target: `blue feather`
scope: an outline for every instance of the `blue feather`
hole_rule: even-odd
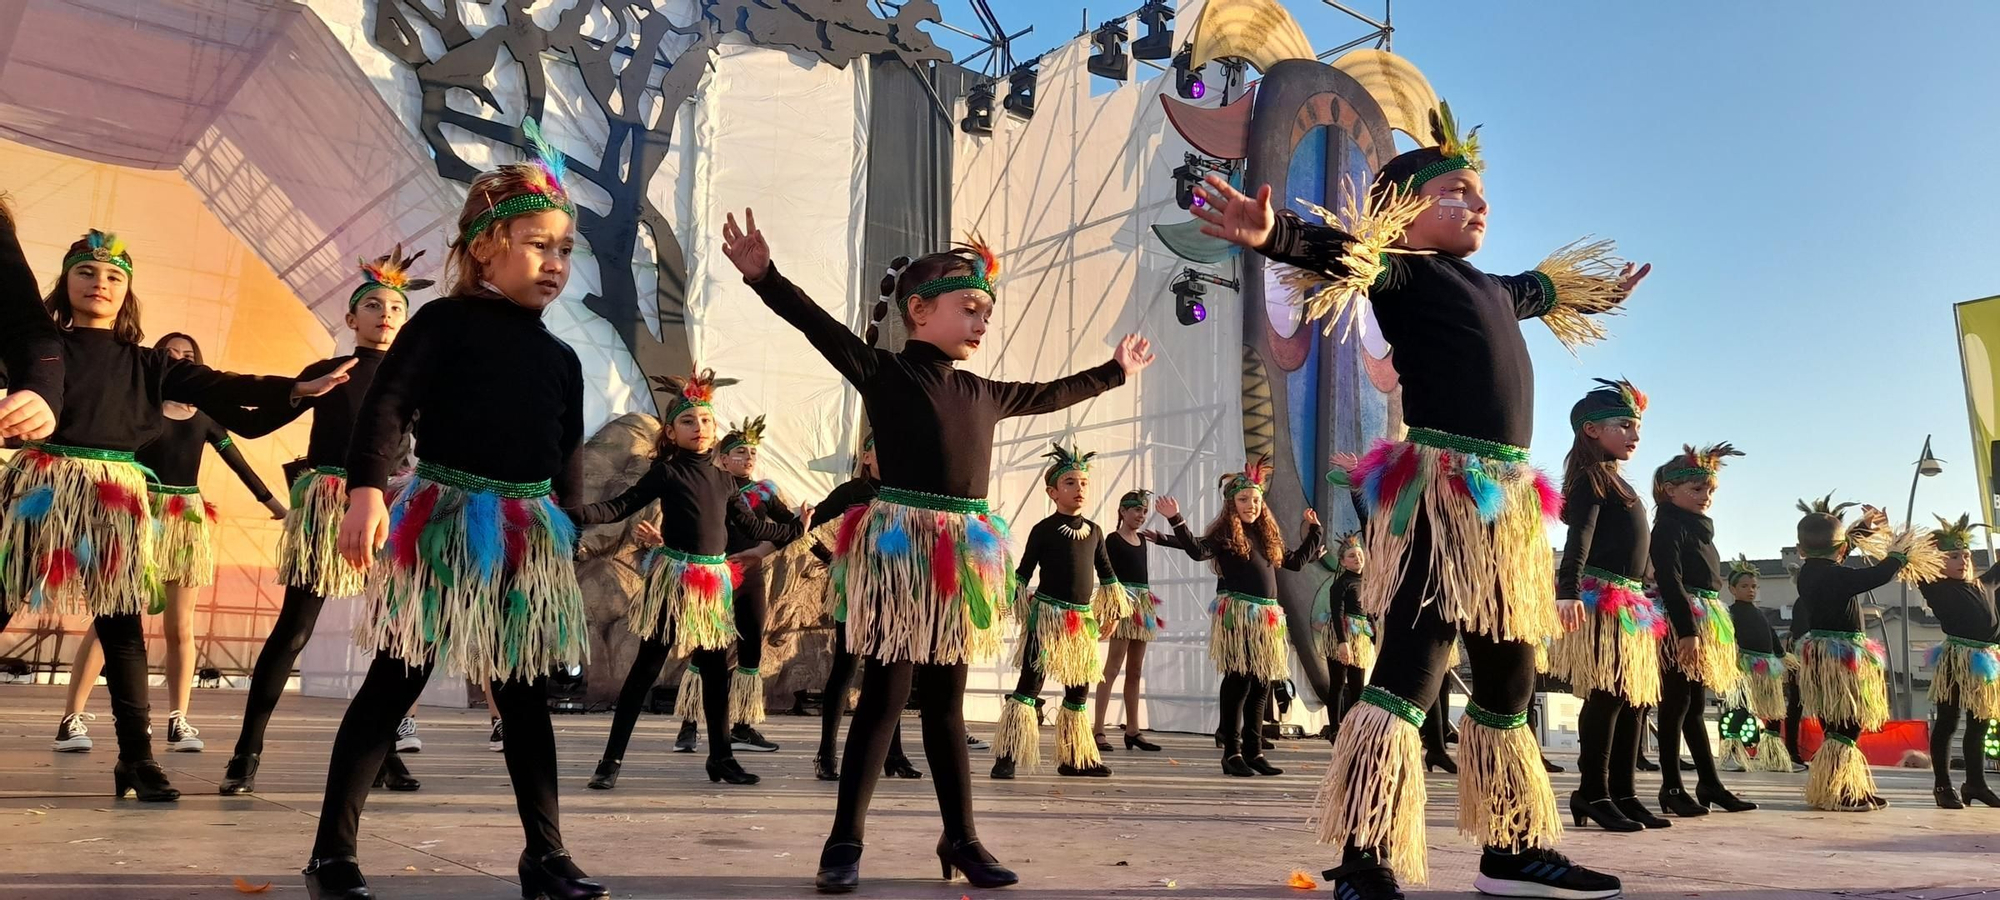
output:
[[[1482,520],[1488,523],[1496,521],[1505,505],[1505,494],[1499,483],[1488,474],[1483,465],[1475,458],[1467,457],[1464,475],[1467,487]]]
[[[967,517],[965,525],[969,554],[978,560],[995,560],[999,555],[1000,542],[998,537],[990,526],[974,517]]]
[[[526,117],[522,123],[522,127],[536,154],[560,189],[566,174],[566,157],[546,139],[537,121],[532,117]]]
[[[1946,645],[1942,643],[1932,645],[1926,652],[1924,664],[1926,668],[1935,669],[1938,665],[1942,657]]]
[[[1971,669],[1974,675],[1982,682],[1992,682],[2000,679],[2000,652],[1990,651],[1981,651],[1971,655]]]
[[[48,514],[52,507],[55,494],[53,486],[44,485],[28,491],[15,505],[15,513],[24,520],[37,523]]]
[[[888,526],[876,537],[876,551],[884,555],[900,557],[910,555],[911,547],[909,536],[899,519],[891,518]]]
[[[568,558],[573,554],[577,536],[577,528],[572,518],[551,500],[544,498],[541,502],[540,509],[558,554],[563,558]]]
[[[80,569],[91,565],[95,557],[95,550],[93,542],[88,534],[84,533],[79,535],[76,546],[73,551],[76,563]]]
[[[500,497],[484,492],[472,492],[468,496],[464,512],[464,527],[468,552],[474,572],[484,579],[493,579],[500,573],[505,557]]]

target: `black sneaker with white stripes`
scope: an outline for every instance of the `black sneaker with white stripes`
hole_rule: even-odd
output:
[[[1401,891],[1392,871],[1372,853],[1359,853],[1351,849],[1346,852],[1348,859],[1341,866],[1323,872],[1322,877],[1332,883],[1336,900],[1404,900],[1405,896]]]
[[[773,752],[780,749],[778,745],[764,737],[756,728],[744,723],[737,723],[730,732],[731,749],[736,751],[759,752]]]
[[[491,718],[491,729],[488,740],[488,749],[493,752],[504,752],[505,747],[503,721],[499,718]]]
[[[422,740],[418,734],[416,722],[413,716],[405,716],[400,720],[396,733],[395,751],[399,753],[420,753],[423,748]]]
[[[58,752],[89,752],[93,747],[93,740],[89,737],[86,721],[95,720],[96,715],[88,713],[76,713],[62,717],[52,749]]]
[[[1623,885],[1617,877],[1575,865],[1562,854],[1550,849],[1529,848],[1517,854],[1502,854],[1489,849],[1483,854],[1474,886],[1480,893],[1496,896],[1561,900],[1598,900],[1620,896]]]

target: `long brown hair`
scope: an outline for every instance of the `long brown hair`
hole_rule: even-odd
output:
[[[1614,501],[1628,508],[1639,499],[1619,473],[1621,463],[1609,455],[1598,441],[1588,436],[1582,429],[1577,429],[1571,449],[1565,459],[1563,486],[1565,524],[1574,524],[1592,504],[1579,501],[1590,498]]]
[[[127,273],[127,291],[125,299],[116,316],[111,330],[115,339],[124,343],[139,344],[145,338],[141,322],[140,302],[132,285],[131,274]],[[60,328],[70,329],[75,327],[73,306],[70,298],[67,279],[71,266],[65,266],[59,275],[55,284],[44,298],[44,306]],[[87,237],[74,242],[65,252],[64,258],[69,259],[80,253],[88,254],[92,250]],[[97,265],[115,265],[103,261]],[[126,260],[132,259],[127,252]]]
[[[484,273],[473,251],[491,249],[495,254],[509,250],[508,228],[512,218],[496,218],[468,242],[462,235],[483,213],[505,201],[521,195],[536,192],[532,185],[546,177],[538,167],[527,163],[514,163],[478,175],[471,183],[466,200],[457,219],[456,237],[451,241],[445,263],[445,279],[451,296],[467,296],[481,292],[480,283]]]
[[[1222,509],[1205,530],[1203,538],[1213,549],[1247,559],[1251,555],[1252,547],[1250,537],[1240,517],[1234,511],[1234,496],[1225,499]],[[1260,516],[1252,525],[1256,532],[1256,549],[1274,566],[1281,565],[1284,554],[1283,539],[1278,525],[1267,502],[1263,507]],[[1211,561],[1211,568],[1220,575],[1219,562]]]

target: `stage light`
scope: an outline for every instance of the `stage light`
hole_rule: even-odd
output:
[[[1145,60],[1165,59],[1172,55],[1173,31],[1170,23],[1175,17],[1175,11],[1163,0],[1150,0],[1138,11],[1137,16],[1146,29],[1144,36],[1133,42],[1131,50],[1134,58]]]
[[[1191,50],[1184,49],[1174,56],[1173,68],[1175,75],[1177,92],[1185,99],[1200,99],[1205,96],[1206,89],[1202,74],[1203,67],[1190,67],[1191,59]]]
[[[1090,74],[1122,82],[1129,80],[1131,59],[1124,46],[1129,36],[1122,21],[1106,22],[1093,33],[1092,41],[1097,47],[1086,64]]]
[[[549,673],[546,688],[547,704],[551,712],[562,713],[581,713],[587,710],[584,702],[586,679],[581,666],[570,665],[556,668]]]
[[[1017,66],[1009,76],[1009,91],[1002,104],[1008,113],[1023,119],[1031,119],[1035,111],[1035,96],[1038,74],[1035,67],[1039,60],[1032,60]]]
[[[1176,185],[1176,202],[1181,209],[1186,210],[1202,204],[1200,199],[1194,192],[1194,188],[1201,178],[1190,163],[1173,168],[1173,175]]]
[[[1207,314],[1206,306],[1199,300],[1206,293],[1203,284],[1184,277],[1172,284],[1172,291],[1176,299],[1176,318],[1184,326],[1191,326],[1205,321]]]
[[[960,123],[961,130],[970,135],[989,136],[993,131],[993,91],[990,83],[982,83],[973,86],[966,95],[966,114]]]

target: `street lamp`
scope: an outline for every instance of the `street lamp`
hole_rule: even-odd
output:
[[[1901,718],[1908,719],[1913,712],[1914,674],[1910,659],[1908,583],[1899,579],[1900,639],[1899,666],[1901,677],[1898,692]],[[1931,435],[1927,435],[1920,458],[1916,462],[1906,512],[1905,531],[1913,526],[1914,500],[1919,478],[1936,476],[1943,471],[1943,462],[1932,454]]]

